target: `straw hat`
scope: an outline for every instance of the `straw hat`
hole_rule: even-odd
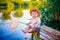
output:
[[[38,18],[40,15],[40,11],[38,9],[34,8],[30,9],[30,14],[32,17],[32,11],[36,11],[38,14]]]

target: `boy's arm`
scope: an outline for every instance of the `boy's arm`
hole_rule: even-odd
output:
[[[27,25],[31,24],[31,20],[30,22],[25,25]]]
[[[35,26],[37,26],[41,24],[41,21],[39,17],[36,21],[37,21],[35,24]]]
[[[33,25],[37,26],[41,23],[39,22],[37,22]]]

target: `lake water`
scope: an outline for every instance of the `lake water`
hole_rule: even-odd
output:
[[[10,21],[4,21],[0,20],[0,40],[26,40],[23,38],[27,37],[27,40],[29,40],[31,35],[30,33],[24,34],[21,30],[25,28],[27,26],[25,24],[19,23],[18,27],[14,30],[11,30],[9,27]],[[22,19],[22,23],[23,22],[26,21],[25,22],[29,20],[26,20]],[[24,21],[23,21],[23,20],[24,20]]]
[[[28,34],[24,34],[21,30],[25,28],[27,26],[25,24],[19,23],[18,27],[14,30],[12,30],[9,28],[10,20],[2,21],[0,18],[0,40],[26,40],[23,38],[27,37],[27,40],[29,40],[31,35],[32,34],[26,33]],[[29,20],[27,19],[31,18],[27,10],[26,12],[25,10],[24,15],[22,18],[18,19],[19,18],[13,18],[16,19],[18,21],[25,23],[29,22]],[[26,18],[26,16],[27,16],[27,17]]]

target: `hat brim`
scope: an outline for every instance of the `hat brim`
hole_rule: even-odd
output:
[[[40,11],[38,9],[34,8],[30,9],[30,14],[32,17],[32,11],[35,10],[38,14],[38,18],[40,15]]]

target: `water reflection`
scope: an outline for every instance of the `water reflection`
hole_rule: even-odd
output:
[[[24,34],[21,30],[25,28],[27,26],[25,24],[19,23],[18,27],[14,30],[11,30],[9,27],[10,21],[12,20],[8,20],[2,21],[0,18],[0,39],[3,40],[26,40],[23,38],[27,37],[27,40],[29,40],[31,35],[32,34],[26,33],[28,34]],[[26,23],[30,21],[28,20],[29,18],[30,17],[25,18],[27,17],[25,16],[19,19],[16,20]],[[26,14],[25,13],[25,15],[26,15]]]

